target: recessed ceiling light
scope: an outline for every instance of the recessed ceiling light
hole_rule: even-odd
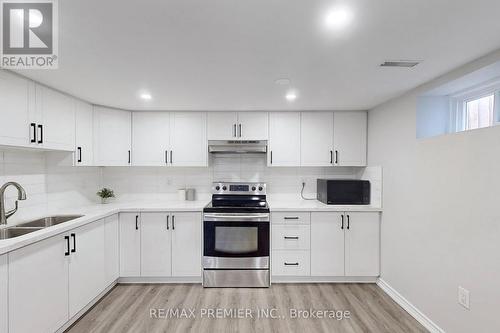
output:
[[[285,97],[287,100],[291,102],[296,100],[297,96],[298,95],[294,92],[288,92]]]
[[[280,85],[289,85],[291,82],[291,80],[287,78],[280,78],[275,80],[275,84]]]
[[[152,98],[151,94],[147,93],[141,93],[140,96],[141,99],[146,100],[151,100]]]
[[[325,19],[325,24],[327,28],[332,29],[341,29],[345,27],[350,24],[353,18],[353,13],[349,8],[345,7],[334,7],[326,14]]]

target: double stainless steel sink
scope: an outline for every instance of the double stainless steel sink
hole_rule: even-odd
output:
[[[38,219],[17,225],[15,227],[11,227],[0,229],[0,240],[13,238],[20,236],[52,226],[56,225],[76,219],[81,217],[84,215],[57,215],[55,216],[50,216]]]

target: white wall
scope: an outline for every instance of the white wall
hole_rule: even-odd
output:
[[[457,70],[397,99],[369,111],[369,164],[383,166],[383,195],[384,209],[382,221],[382,278],[446,332],[500,332],[500,318],[497,314],[500,304],[500,127],[490,128],[418,140],[416,138],[416,110],[417,98],[420,93],[444,82],[466,74],[483,66],[500,60],[500,51],[486,57]],[[459,285],[470,291],[470,311],[464,309],[457,303],[457,289]]]
[[[50,153],[16,150],[1,150],[0,155],[0,186],[9,181],[16,181],[24,187],[27,193],[27,200],[19,202],[19,211],[9,219],[7,223],[12,224],[24,219],[41,214],[50,209],[64,208],[90,204],[96,201],[95,193],[99,186],[99,169],[94,167],[90,168],[79,168],[71,167],[71,154],[65,153]],[[14,202],[17,198],[17,190],[10,186],[6,193],[6,209],[8,210],[14,207]]]

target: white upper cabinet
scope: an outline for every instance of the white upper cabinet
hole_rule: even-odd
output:
[[[36,128],[36,124],[30,126],[29,117],[28,88],[29,81],[21,78],[4,70],[0,70],[0,145],[27,146],[30,144],[30,140],[34,140]]]
[[[334,165],[343,166],[366,166],[367,144],[367,112],[347,111],[345,112],[334,112]]]
[[[126,166],[131,164],[131,112],[95,106],[94,111],[94,155],[95,165],[102,166]]]
[[[132,164],[139,166],[160,166],[168,165],[170,138],[170,113],[166,112],[132,112]]]
[[[44,148],[48,149],[73,151],[75,147],[75,104],[76,100],[68,96],[46,87],[36,84],[36,103],[37,113],[41,116],[42,122],[36,125],[38,130],[37,137],[38,143],[42,144]]]
[[[236,112],[207,112],[207,134],[208,140],[234,140],[238,139],[237,135],[238,113]]]
[[[238,139],[243,140],[268,140],[268,112],[248,112],[238,112],[238,126],[237,131]]]
[[[249,111],[247,112],[208,112],[207,119],[207,126],[208,140],[268,140],[268,112],[255,112]]]
[[[300,166],[300,116],[300,112],[269,112],[269,141],[268,164],[270,166]]]
[[[333,112],[301,112],[301,166],[331,166],[333,163]]]
[[[380,214],[371,212],[345,212],[345,218],[347,219],[345,229],[345,272],[347,276],[378,276],[380,273]]]
[[[93,146],[93,109],[92,105],[81,101],[76,101],[76,112],[75,117],[76,121],[75,128],[75,166],[92,166],[94,161]]]
[[[170,116],[170,149],[168,159],[171,166],[207,166],[207,155],[208,151],[206,129],[206,118],[207,116],[205,112],[173,112]]]

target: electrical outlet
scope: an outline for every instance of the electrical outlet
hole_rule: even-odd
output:
[[[467,309],[470,309],[470,298],[469,300],[470,295],[469,291],[466,289],[460,286],[458,288],[458,303]]]

